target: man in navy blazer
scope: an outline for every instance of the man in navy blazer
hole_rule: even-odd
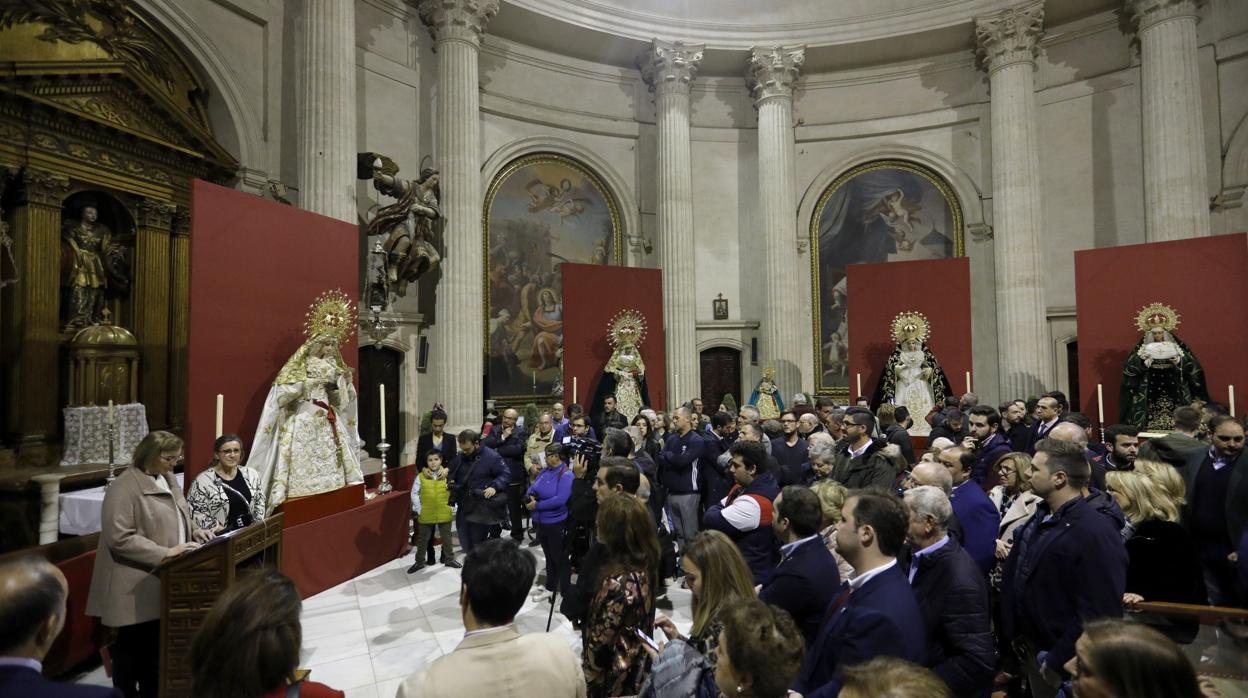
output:
[[[869,492],[854,492],[846,500],[843,507],[844,518],[835,530],[837,550],[855,570],[855,577],[842,585],[829,607],[816,640],[809,650],[793,689],[807,698],[835,698],[842,686],[841,667],[860,664],[878,656],[892,656],[919,664],[925,663],[925,644],[923,619],[905,573],[898,565],[896,557],[904,542],[909,520],[904,505],[894,496]]]
[[[805,636],[807,649],[814,643],[828,606],[839,591],[840,580],[836,562],[821,536],[822,507],[819,497],[805,486],[790,485],[784,488],[774,501],[774,533],[781,544],[781,560],[775,569],[772,578],[759,592],[759,599],[786,610]]]
[[[952,479],[951,504],[962,529],[962,545],[986,576],[995,564],[995,549],[1000,521],[1000,516],[995,506],[984,491],[971,477],[977,461],[974,452],[961,447],[946,448],[937,458],[948,470]]]
[[[1015,649],[1029,677],[1034,697],[1054,696],[1064,674],[1063,666],[1075,655],[1075,642],[1087,621],[1105,617],[1122,617],[1122,598],[1125,588],[1128,557],[1121,534],[1111,518],[1100,513],[1081,492],[1090,479],[1090,467],[1082,445],[1047,438],[1038,443],[1030,481],[1033,491],[1044,500],[1028,523],[1016,537],[1004,569],[1002,585],[1002,637],[1015,638]]]
[[[42,676],[42,661],[64,626],[68,591],[67,581],[59,569],[43,558],[31,556],[0,564],[0,696],[25,696],[45,698],[120,698],[121,694],[116,688],[56,683]]]

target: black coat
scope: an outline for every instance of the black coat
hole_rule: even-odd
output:
[[[714,433],[703,432],[704,449],[699,462],[700,489],[705,509],[723,499],[734,484],[730,465],[719,466],[719,457],[730,448],[732,441]]]
[[[523,487],[527,481],[527,472],[522,459],[527,446],[528,435],[521,428],[513,428],[511,435],[507,439],[502,438],[502,428],[496,428],[487,436],[482,439],[482,444],[495,450],[509,468],[510,478],[510,484]]]
[[[914,452],[912,438],[908,431],[904,428],[897,424],[892,424],[885,428],[885,437],[888,442],[897,445],[901,449],[901,453],[907,464],[911,465],[916,462]]]
[[[949,541],[936,551],[918,558],[912,587],[923,618],[927,641],[928,665],[949,687],[955,697],[984,695],[991,688],[995,674],[995,654],[989,609],[988,586],[980,568],[952,536]]]
[[[1169,602],[1204,606],[1207,602],[1206,587],[1196,546],[1189,533],[1178,523],[1154,519],[1140,523],[1126,543],[1129,560],[1125,591],[1141,595],[1146,601]],[[1141,620],[1154,626],[1181,644],[1190,644],[1199,630],[1198,622],[1144,616]]]
[[[472,454],[459,453],[449,476],[448,488],[453,492],[466,519],[473,523],[498,524],[506,517],[506,498],[503,492],[510,479],[507,467],[497,452],[486,446],[481,446]],[[482,493],[487,488],[494,488],[495,496],[487,500]]]
[[[455,458],[458,452],[455,435],[444,432],[440,450],[442,454],[443,462],[448,468]],[[433,448],[432,433],[426,433],[420,435],[417,441],[416,462],[418,469],[424,469],[426,456]]]
[[[1003,637],[1025,636],[1039,651],[1048,651],[1047,667],[1056,671],[1075,655],[1074,645],[1082,630],[1084,622],[1099,618],[1121,618],[1128,563],[1126,548],[1114,520],[1082,497],[1076,497],[1061,507],[1047,523],[1049,508],[1042,503],[1033,517],[1017,535],[1004,568],[1002,591]]]
[[[836,561],[821,537],[817,536],[792,550],[790,555],[781,559],[774,571],[771,580],[759,591],[759,599],[787,611],[804,634],[807,648],[813,645],[829,605],[839,591],[840,579]]]

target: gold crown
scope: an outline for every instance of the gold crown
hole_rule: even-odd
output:
[[[777,370],[773,367],[769,366],[762,369],[762,377],[768,380],[773,380],[775,376]]]
[[[891,326],[891,335],[894,341],[900,344],[905,341],[916,340],[922,343],[926,342],[930,333],[930,323],[923,314],[915,311],[905,311],[897,315],[893,320]]]
[[[340,290],[323,292],[310,307],[306,317],[304,331],[307,338],[324,337],[332,337],[341,342],[350,336],[355,326],[355,314],[352,302],[347,295]]]
[[[637,335],[634,344],[640,344],[645,336],[646,328],[646,319],[639,311],[632,309],[627,309],[619,312],[609,321],[609,340],[613,347],[621,341],[621,335],[627,332]]]
[[[1141,331],[1147,331],[1157,328],[1161,328],[1168,332],[1175,330],[1180,323],[1180,316],[1174,308],[1163,304],[1154,302],[1142,308],[1136,316],[1136,326]]]

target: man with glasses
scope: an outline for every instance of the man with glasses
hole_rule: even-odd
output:
[[[1245,601],[1243,585],[1236,570],[1237,553],[1248,518],[1248,459],[1245,455],[1245,430],[1243,424],[1229,415],[1219,415],[1210,420],[1211,446],[1200,466],[1185,468],[1184,477],[1188,496],[1183,518],[1198,548],[1210,603],[1216,606],[1241,607]]]
[[[874,419],[870,412],[847,413],[844,424],[845,438],[837,445],[833,478],[850,489],[875,488],[892,492],[897,471],[887,457],[881,452],[885,444],[882,440],[871,439],[870,432]]]
[[[793,411],[784,411],[780,418],[782,433],[782,437],[771,441],[771,452],[780,468],[777,474],[780,486],[783,487],[800,482],[803,466],[808,460],[808,447],[807,442],[798,432],[798,417]]]

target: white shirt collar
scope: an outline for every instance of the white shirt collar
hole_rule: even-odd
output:
[[[26,657],[4,656],[0,656],[0,667],[7,666],[23,667],[31,669],[38,673],[42,673],[42,665],[40,661],[35,659]]]
[[[781,546],[781,550],[782,558],[786,558],[798,547],[807,542],[820,538],[820,534],[814,534],[812,535]]]
[[[856,590],[860,589],[866,582],[878,575],[896,566],[897,562],[895,558],[882,565],[866,572],[859,574],[848,581],[851,589]]]
[[[869,438],[865,444],[861,449],[856,449],[850,445],[849,450],[849,454],[851,458],[855,458],[863,454],[871,444],[872,442]]]
[[[465,631],[464,638],[490,633],[502,631],[514,627],[514,621],[508,624],[470,631]]]

